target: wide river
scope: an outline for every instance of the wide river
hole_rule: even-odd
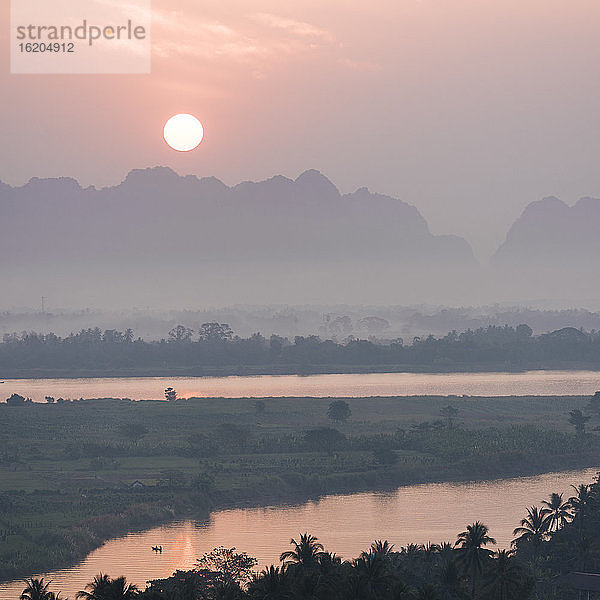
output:
[[[125,397],[135,400],[164,399],[164,388],[175,387],[179,397],[351,397],[376,396],[430,395],[503,396],[516,395],[590,395],[600,389],[600,371],[546,371],[540,370],[515,373],[400,373],[299,375],[270,376],[190,377],[83,378],[79,379],[7,379],[0,386],[0,401],[14,392],[42,403],[46,395],[68,399],[108,397]]]
[[[71,568],[44,574],[52,582],[51,589],[60,590],[71,599],[98,573],[103,572],[113,576],[124,575],[132,582],[143,587],[147,580],[169,576],[177,569],[193,568],[196,558],[218,546],[235,547],[259,559],[259,567],[278,562],[279,554],[288,548],[290,539],[306,531],[318,537],[327,549],[347,558],[355,557],[375,539],[387,539],[398,548],[409,543],[455,541],[457,535],[469,523],[479,519],[487,524],[499,547],[508,547],[512,538],[512,532],[524,515],[527,506],[537,505],[552,492],[564,493],[566,499],[573,493],[570,485],[593,482],[597,469],[546,474],[540,476],[483,482],[426,484],[403,487],[391,492],[376,492],[329,496],[299,505],[273,506],[258,508],[242,508],[213,512],[206,521],[183,521],[114,539],[92,553],[81,563]],[[17,600],[23,588],[23,583],[19,581],[0,585],[0,600]],[[156,555],[151,548],[155,545],[162,545],[164,553]]]
[[[192,567],[197,557],[219,545],[234,546],[258,558],[261,567],[278,561],[279,554],[288,547],[290,538],[306,531],[318,536],[328,549],[348,558],[356,556],[375,539],[388,539],[398,547],[412,542],[453,541],[468,522],[483,519],[502,548],[510,544],[512,531],[524,514],[526,506],[539,503],[554,491],[563,492],[568,498],[571,484],[588,483],[595,478],[596,469],[488,482],[429,484],[402,487],[395,491],[332,496],[300,505],[216,511],[205,521],[183,521],[110,541],[73,568],[45,574],[53,582],[52,588],[71,598],[100,571],[123,576],[142,587],[148,579],[169,576],[175,569]],[[380,374],[335,374],[331,375],[173,378],[161,377],[77,379],[7,379],[0,386],[0,399],[15,392],[41,403],[47,395],[66,398],[127,397],[135,400],[164,398],[164,388],[173,386],[181,397],[346,397],[412,395],[457,395],[480,396],[537,395],[590,395],[600,388],[600,371],[531,371],[522,373]],[[22,590],[22,581],[0,585],[0,600],[16,600]],[[163,553],[156,555],[150,548],[162,544]]]

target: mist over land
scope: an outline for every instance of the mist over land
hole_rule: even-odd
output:
[[[344,196],[323,174],[310,169],[293,180],[280,176],[258,182],[245,182],[230,188],[214,177],[180,176],[167,167],[131,171],[121,184],[101,189],[83,188],[73,179],[32,179],[22,187],[0,186],[0,241],[3,306],[38,306],[41,296],[49,297],[54,307],[128,308],[132,306],[169,309],[240,304],[265,305],[281,304],[468,305],[505,302],[568,307],[593,305],[600,284],[589,272],[600,247],[600,201],[586,197],[571,208],[555,198],[532,203],[516,221],[489,265],[476,258],[467,240],[452,234],[432,235],[427,223],[414,205],[361,188]]]
[[[425,306],[283,305],[252,306],[247,304],[217,308],[176,310],[142,308],[118,310],[74,310],[55,308],[19,310],[6,310],[0,313],[0,336],[27,331],[43,334],[53,333],[63,337],[88,327],[98,327],[102,330],[120,330],[133,329],[135,335],[147,340],[168,339],[168,332],[180,324],[197,332],[203,323],[212,322],[228,323],[235,335],[246,337],[258,332],[267,337],[273,334],[286,337],[317,335],[322,338],[343,341],[351,336],[363,339],[373,337],[384,340],[404,339],[408,343],[416,336],[442,336],[453,330],[461,331],[491,326],[517,326],[525,322],[536,335],[570,327],[589,331],[600,330],[600,312],[583,309],[546,309],[516,306],[446,307]]]
[[[13,302],[31,295],[57,295],[62,305],[129,306],[137,304],[169,307],[234,302],[307,302],[382,299],[400,294],[413,299],[429,295],[437,285],[450,284],[450,279],[467,277],[478,267],[468,243],[454,236],[432,236],[418,210],[406,203],[362,189],[343,197],[328,179],[316,171],[306,171],[294,181],[279,176],[260,183],[246,182],[230,188],[214,178],[181,177],[165,167],[131,172],[121,185],[100,190],[82,188],[72,179],[33,180],[21,188],[3,188],[2,254],[10,259],[4,268],[3,279],[8,282],[7,295]],[[22,243],[22,231],[28,231],[28,243]],[[450,287],[446,295],[450,297],[457,286]]]

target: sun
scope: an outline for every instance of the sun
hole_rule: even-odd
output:
[[[204,134],[203,126],[197,118],[189,114],[176,114],[167,121],[164,127],[164,138],[167,144],[176,151],[185,152],[195,149],[202,141]]]

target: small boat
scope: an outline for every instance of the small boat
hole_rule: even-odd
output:
[[[160,553],[162,553],[162,546],[152,546],[152,550],[155,552]]]

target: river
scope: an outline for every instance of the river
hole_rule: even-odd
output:
[[[47,379],[7,379],[0,386],[0,400],[14,393],[31,398],[37,402],[43,402],[46,396],[69,399],[108,397],[126,397],[134,400],[153,399],[164,399],[164,388],[174,387],[180,397],[327,397],[346,397],[436,395],[496,396],[557,395],[590,395],[600,388],[600,371],[546,371],[542,370],[513,373],[498,372],[488,373],[399,373],[299,375],[208,377],[158,377]]]
[[[455,541],[458,532],[463,531],[466,524],[479,519],[487,524],[499,547],[508,547],[512,538],[512,532],[526,512],[526,507],[540,502],[556,491],[568,498],[573,491],[569,486],[590,482],[595,478],[596,469],[484,482],[424,484],[402,487],[390,492],[376,492],[329,496],[299,505],[240,508],[213,512],[206,521],[182,521],[111,540],[92,553],[81,563],[71,568],[44,574],[52,582],[51,589],[60,590],[71,599],[100,571],[113,576],[124,575],[132,582],[143,587],[147,580],[169,576],[177,569],[193,568],[196,558],[218,546],[234,547],[259,559],[259,567],[278,562],[279,554],[288,548],[290,539],[305,531],[317,536],[327,549],[347,558],[355,557],[375,539],[387,539],[398,548],[409,543]],[[17,600],[24,584],[19,581],[0,585],[0,600]],[[155,554],[150,548],[154,545],[163,545],[163,554]]]

